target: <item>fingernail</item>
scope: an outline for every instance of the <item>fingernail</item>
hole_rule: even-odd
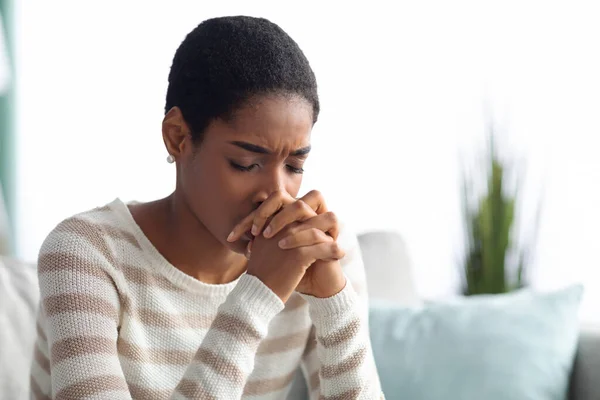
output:
[[[247,249],[248,253],[251,253],[252,246],[252,242],[251,240],[248,244]]]
[[[253,225],[251,231],[252,235],[257,236],[258,236],[259,232],[259,229],[257,225]]]
[[[270,225],[265,229],[264,234],[264,236],[268,238],[270,235],[272,231],[272,229]]]
[[[227,238],[227,241],[230,242],[234,235],[234,231],[232,231]]]
[[[280,248],[284,248],[288,243],[288,240],[287,239],[283,239],[279,241],[278,244]]]

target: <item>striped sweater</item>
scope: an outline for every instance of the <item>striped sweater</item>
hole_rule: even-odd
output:
[[[348,252],[342,263],[349,283],[342,292],[328,299],[320,299],[296,293],[285,304],[256,277],[244,274],[234,282],[220,285],[206,284],[178,270],[167,261],[150,242],[133,219],[126,204],[117,199],[108,205],[72,217],[59,224],[46,239],[39,254],[38,268],[41,302],[37,325],[38,334],[31,374],[31,390],[34,399],[285,399],[298,366],[302,367],[312,399],[380,399],[382,395],[369,341],[364,271],[356,238],[350,237],[349,243],[339,242]]]

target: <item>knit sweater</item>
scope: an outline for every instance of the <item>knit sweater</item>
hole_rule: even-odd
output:
[[[107,205],[66,219],[49,234],[40,251],[38,265],[41,302],[37,326],[38,334],[31,377],[31,388],[34,399],[285,399],[298,366],[302,367],[312,399],[383,399],[369,340],[364,271],[356,238],[352,236],[347,244],[340,235],[340,243],[348,252],[342,262],[347,281],[346,287],[335,296],[325,299],[294,293],[285,304],[256,277],[246,273],[231,283],[214,285],[204,283],[178,270],[158,252],[135,222],[126,205],[118,199]]]

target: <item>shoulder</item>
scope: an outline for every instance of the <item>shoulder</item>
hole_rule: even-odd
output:
[[[49,254],[59,254],[65,256],[75,256],[87,258],[102,258],[109,262],[113,260],[113,249],[115,241],[128,241],[137,246],[137,242],[115,208],[115,201],[104,206],[95,208],[72,216],[63,220],[51,231],[42,244],[38,258],[39,263],[43,263]]]

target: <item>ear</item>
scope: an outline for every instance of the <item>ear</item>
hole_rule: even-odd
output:
[[[162,123],[162,130],[163,140],[168,153],[176,160],[180,159],[183,155],[186,149],[186,147],[191,145],[191,132],[182,114],[181,110],[177,107],[172,107],[166,114]]]

